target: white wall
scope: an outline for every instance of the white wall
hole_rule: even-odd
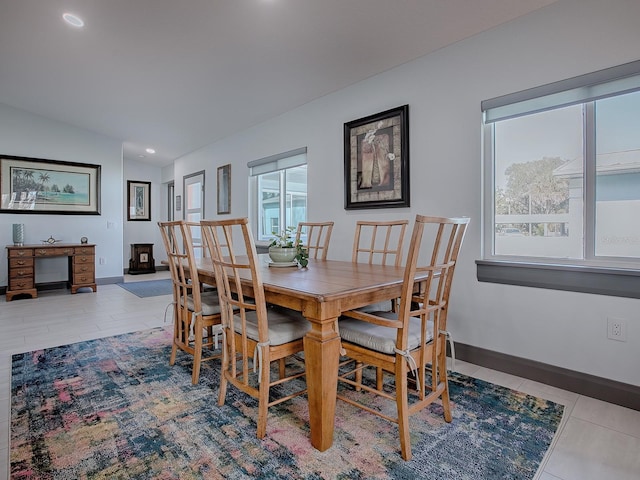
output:
[[[123,177],[123,201],[124,209],[123,213],[124,223],[123,268],[128,269],[132,243],[153,243],[155,264],[159,266],[162,260],[166,260],[166,256],[157,222],[166,219],[166,194],[161,194],[167,186],[161,183],[162,169],[158,167],[145,163],[128,159],[125,159]],[[127,184],[128,180],[151,182],[151,221],[127,221]]]
[[[415,214],[468,215],[473,219],[456,276],[449,326],[456,341],[640,386],[640,300],[483,283],[477,282],[475,260],[481,258],[481,101],[490,98],[638,59],[640,2],[627,0],[561,0],[556,4],[312,102],[272,120],[183,157],[175,163],[176,194],[182,195],[182,176],[205,169],[208,181],[206,204],[207,218],[215,218],[215,168],[232,162],[232,217],[247,216],[247,161],[305,146],[308,150],[309,221],[335,220],[329,258],[349,259],[356,219],[414,218]],[[411,208],[355,211],[344,211],[343,170],[343,123],[404,104],[410,105]],[[628,343],[606,340],[606,316],[628,319]]]
[[[90,243],[96,243],[96,257],[105,259],[105,265],[96,261],[96,279],[122,276],[123,209],[122,192],[122,142],[113,139],[0,104],[0,154],[94,164],[101,165],[101,215],[50,215],[17,213],[0,214],[0,245],[12,244],[12,223],[25,223],[25,243],[37,243],[52,236],[63,241],[79,243],[81,236],[87,236]],[[37,283],[67,280],[66,258],[53,258],[37,262],[36,271]],[[4,254],[0,261],[0,285],[7,285],[7,260]],[[113,228],[107,228],[108,222]]]

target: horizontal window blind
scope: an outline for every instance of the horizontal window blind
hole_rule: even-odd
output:
[[[483,101],[481,105],[485,123],[489,123],[566,106],[582,103],[640,90],[640,60],[602,70],[522,91]]]
[[[263,158],[249,162],[247,165],[250,171],[250,176],[255,176],[267,173],[286,169],[306,164],[307,162],[306,156],[307,150],[306,146],[301,148]]]

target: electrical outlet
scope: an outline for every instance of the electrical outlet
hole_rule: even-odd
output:
[[[104,257],[100,257],[99,260],[99,264],[101,265],[105,265],[106,263],[106,258]]]
[[[625,342],[627,341],[627,328],[626,320],[618,318],[608,317],[607,320],[607,338],[613,340]]]

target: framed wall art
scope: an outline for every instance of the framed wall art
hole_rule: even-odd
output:
[[[151,182],[127,180],[127,221],[151,221],[151,209],[150,196]]]
[[[42,159],[11,156],[0,156],[0,185],[1,213],[68,214],[100,215],[100,182],[101,166],[97,165]]]
[[[230,208],[231,182],[231,165],[229,164],[217,168],[217,214],[230,214],[231,210]]]
[[[345,209],[359,209],[405,207],[410,207],[409,192],[409,138],[408,105],[399,107],[349,122],[344,124],[344,165],[345,187]]]

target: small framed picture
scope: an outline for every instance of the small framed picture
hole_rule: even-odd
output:
[[[127,212],[127,221],[151,221],[151,211],[150,194],[151,182],[127,180],[127,187],[128,191],[127,200],[128,207]]]
[[[217,214],[230,214],[231,210],[230,208],[231,182],[231,165],[227,164],[218,168],[217,171]]]

